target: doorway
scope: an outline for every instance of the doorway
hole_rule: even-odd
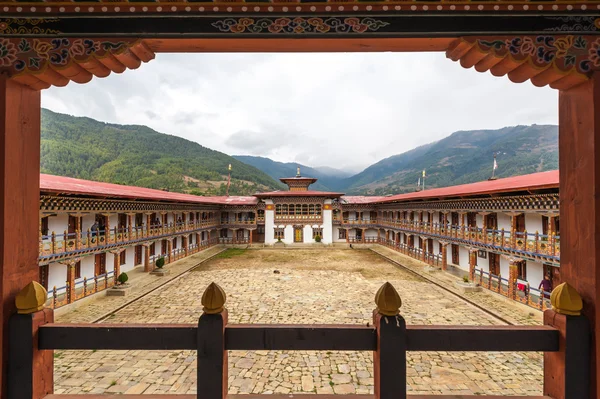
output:
[[[452,244],[452,263],[455,265],[460,265],[459,260],[459,246],[456,244]]]
[[[97,276],[102,275],[106,273],[106,253],[95,254],[95,276]]]
[[[496,276],[500,274],[500,255],[496,253],[488,252],[489,266],[489,273]]]
[[[143,249],[142,251],[143,246],[141,245],[137,245],[135,248],[135,256],[134,263],[136,266],[141,264],[142,262],[142,255]]]
[[[301,227],[295,227],[294,230],[294,242],[297,243],[302,243],[303,241],[303,228]]]

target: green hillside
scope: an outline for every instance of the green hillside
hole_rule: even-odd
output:
[[[42,109],[41,157],[41,169],[43,173],[159,189],[197,194],[215,195],[224,194],[229,163],[233,169],[230,195],[245,195],[264,190],[279,189],[283,186],[263,172],[222,153],[204,147],[194,142],[170,135],[159,133],[145,126],[108,124],[84,117],[74,117]]]
[[[498,153],[497,161],[498,165],[497,177],[506,177],[558,169],[558,127],[553,125],[533,125],[531,126],[517,126],[494,130],[459,131],[443,139],[385,159],[369,167],[360,173],[343,181],[342,186],[347,193],[383,195],[413,191],[416,187],[417,181],[424,168],[427,172],[426,187],[442,187],[486,180],[492,175],[493,153]]]

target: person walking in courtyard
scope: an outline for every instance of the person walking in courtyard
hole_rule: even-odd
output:
[[[544,274],[544,279],[539,283],[538,289],[544,290],[543,291],[543,293],[544,297],[549,298],[552,290],[552,283],[550,279],[548,274],[546,274],[545,276]]]

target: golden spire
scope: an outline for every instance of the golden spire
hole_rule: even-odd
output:
[[[209,314],[214,314],[221,313],[224,309],[224,305],[226,301],[226,295],[223,289],[218,285],[216,283],[212,282],[206,289],[202,297],[201,301],[203,308],[204,313]]]
[[[300,177],[301,176],[300,171],[300,167],[297,167],[297,173],[296,177]]]
[[[47,291],[42,285],[35,281],[32,281],[18,293],[15,299],[15,304],[19,314],[31,314],[43,309],[47,298]]]
[[[232,170],[232,166],[230,163],[228,166],[228,170],[231,171]]]
[[[392,285],[388,281],[380,287],[375,296],[375,302],[377,306],[377,311],[381,314],[385,316],[394,316],[399,314],[399,310],[401,306],[402,302],[400,297],[398,293]]]
[[[574,287],[565,282],[557,286],[552,292],[550,298],[552,309],[556,312],[562,314],[575,316],[580,315],[583,306],[582,299]]]

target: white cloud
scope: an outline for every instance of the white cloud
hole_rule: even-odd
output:
[[[158,54],[157,59],[134,71],[95,80],[85,85],[71,84],[65,88],[52,88],[43,93],[43,105],[53,110],[115,123],[147,125],[156,130],[190,139],[210,148],[232,154],[264,155],[280,161],[293,161],[315,166],[325,165],[356,171],[384,158],[442,138],[457,130],[491,129],[520,124],[557,124],[557,92],[548,88],[536,88],[531,83],[515,84],[506,79],[465,69],[458,64],[446,59],[443,53],[346,53],[328,54],[304,53],[300,54]]]

